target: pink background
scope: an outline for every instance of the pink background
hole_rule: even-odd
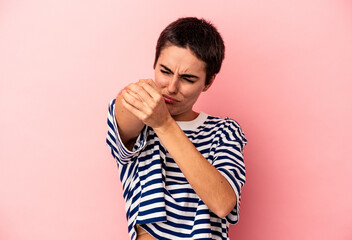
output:
[[[230,238],[251,240],[264,239],[352,239],[352,163],[351,159],[352,85],[352,2],[347,0],[247,1],[161,1],[86,1],[72,0],[54,1],[36,0],[10,1],[2,0],[0,6],[0,239],[9,240],[45,239],[56,240],[128,239],[123,199],[116,165],[105,142],[108,103],[126,83],[152,77],[155,44],[160,31],[170,22],[181,16],[193,16],[204,17],[212,21],[223,35],[227,49],[222,71],[212,88],[200,98],[196,108],[210,114],[233,117],[241,124],[249,141],[245,153],[247,182],[243,190],[240,223],[230,228]]]

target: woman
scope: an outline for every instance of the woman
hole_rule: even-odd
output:
[[[193,106],[201,93],[209,89],[220,69],[224,54],[224,46],[222,38],[213,25],[203,19],[191,18],[181,18],[172,23],[164,29],[158,40],[154,65],[155,74],[154,79],[144,79],[129,85],[110,103],[108,120],[109,130],[107,139],[112,155],[116,158],[123,189],[129,233],[132,240],[155,239],[228,239],[228,226],[238,222],[241,189],[245,182],[245,170],[242,153],[247,140],[238,123],[231,119],[215,117],[193,111]]]

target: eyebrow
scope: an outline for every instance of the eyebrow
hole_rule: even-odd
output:
[[[189,74],[180,74],[181,77],[192,78],[199,79],[199,77],[195,75]],[[161,67],[173,74],[175,73],[170,69],[164,65],[162,64],[160,64]]]

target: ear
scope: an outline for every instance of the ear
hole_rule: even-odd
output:
[[[207,91],[211,86],[213,83],[216,77],[216,74],[214,74],[207,85],[203,88],[203,92]]]

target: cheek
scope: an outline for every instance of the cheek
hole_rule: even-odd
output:
[[[160,75],[156,74],[155,75],[155,83],[159,88],[163,88],[167,86],[167,82],[168,82],[166,78]]]
[[[194,99],[198,98],[202,91],[202,88],[201,87],[193,88],[187,88],[185,87],[182,92],[183,92],[183,96],[190,99]]]

